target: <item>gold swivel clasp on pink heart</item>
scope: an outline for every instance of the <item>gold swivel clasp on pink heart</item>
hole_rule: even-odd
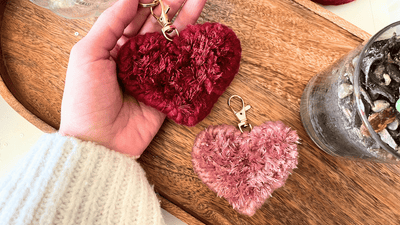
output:
[[[251,132],[252,128],[252,125],[247,122],[246,111],[250,109],[252,107],[249,105],[245,106],[244,100],[239,96],[237,95],[232,95],[228,100],[228,105],[239,120],[241,122],[237,124],[241,132],[243,133],[242,127],[244,128],[249,127]],[[241,100],[242,104],[242,108],[240,111],[236,112],[233,108],[231,104],[231,99],[235,97],[238,98]]]

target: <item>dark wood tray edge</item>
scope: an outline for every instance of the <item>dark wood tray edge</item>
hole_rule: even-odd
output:
[[[371,36],[372,35],[363,30],[342,18],[338,16],[330,11],[313,2],[310,0],[292,0],[303,7],[330,21],[338,26],[343,29],[347,31],[355,36],[360,38],[363,40],[368,40]]]
[[[18,113],[32,124],[44,132],[49,133],[56,132],[56,129],[49,125],[39,118],[23,105],[23,99],[14,91],[11,90],[15,90],[14,86],[11,81],[6,79],[9,77],[7,68],[5,62],[3,53],[1,45],[1,35],[0,37],[0,54],[1,58],[0,67],[0,94],[7,103]],[[7,6],[8,0],[0,0],[0,29],[2,28],[4,13]]]

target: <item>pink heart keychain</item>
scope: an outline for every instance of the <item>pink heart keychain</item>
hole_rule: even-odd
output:
[[[232,109],[241,122],[238,124],[240,130],[233,126],[227,125],[210,126],[198,134],[194,142],[192,153],[192,161],[194,170],[202,181],[213,191],[217,193],[218,196],[223,197],[240,213],[251,216],[257,211],[272,194],[275,189],[283,186],[290,173],[298,165],[298,156],[297,145],[299,138],[296,131],[287,126],[281,121],[272,122],[268,121],[259,126],[254,127],[251,131],[242,133],[242,127],[252,126],[247,123],[245,113],[251,106],[244,106],[244,102],[241,97],[234,95],[229,98],[228,103],[230,106],[230,101],[234,96],[240,98],[243,104],[242,110],[236,112]]]
[[[162,1],[158,1],[162,8],[162,16],[156,17],[163,26],[163,34],[157,33],[148,33],[144,35],[139,35],[132,38],[120,48],[117,58],[118,77],[126,92],[145,104],[153,107],[164,113],[178,124],[193,126],[205,118],[210,112],[214,104],[230,84],[239,69],[241,54],[241,48],[240,41],[232,30],[226,26],[218,23],[209,23],[193,25],[188,25],[186,29],[178,33],[176,29],[168,20],[166,12],[169,8],[162,5]],[[175,31],[180,35],[172,39],[169,34]]]

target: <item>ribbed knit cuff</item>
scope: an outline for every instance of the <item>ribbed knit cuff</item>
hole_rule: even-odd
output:
[[[82,141],[74,138],[61,136],[57,134],[45,134],[27,155],[10,174],[0,181],[0,220],[2,224],[114,224],[164,224],[159,203],[153,189],[149,184],[145,176],[145,172],[135,160],[91,142]]]

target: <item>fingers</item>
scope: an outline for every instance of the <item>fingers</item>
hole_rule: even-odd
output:
[[[121,46],[126,43],[129,39],[129,38],[124,35],[117,41],[117,43],[114,48],[110,51],[110,56],[114,59],[116,59],[118,52],[119,51]]]
[[[180,12],[173,24],[175,25],[179,32],[185,29],[188,24],[195,24],[201,13],[204,6],[206,2],[206,0],[187,0],[187,1]]]
[[[139,6],[137,13],[133,20],[125,29],[123,34],[127,37],[132,37],[136,35],[142,27],[142,26],[145,22],[150,14],[150,8],[146,8]],[[145,3],[149,3],[153,1],[151,0],[141,0],[140,2]]]
[[[161,27],[159,23],[157,21],[152,15],[149,15],[146,21],[140,30],[138,34],[142,35],[146,33],[153,32],[159,32],[161,31]],[[171,20],[185,1],[186,0],[163,0],[163,4],[169,6],[170,8],[169,12],[167,14],[170,20]],[[155,15],[160,15],[161,13],[161,6],[159,5],[153,10]],[[199,0],[194,0],[197,1]],[[200,11],[202,10],[201,8]]]
[[[137,34],[146,20],[150,13],[150,8],[148,7],[144,7],[139,5],[137,12],[131,23],[128,24],[124,30],[123,34],[117,42],[117,43],[112,51],[111,49],[111,56],[115,59],[119,50],[122,45],[126,43],[129,39]],[[140,0],[140,3],[151,3],[156,0]]]
[[[80,48],[84,48],[82,50],[86,51],[87,55],[95,58],[91,60],[102,59],[108,59],[110,56],[110,52],[114,47],[122,35],[124,30],[133,20],[137,13],[138,4],[138,0],[118,0],[115,4],[102,13],[89,32],[84,39],[82,39],[83,44],[80,45]]]

